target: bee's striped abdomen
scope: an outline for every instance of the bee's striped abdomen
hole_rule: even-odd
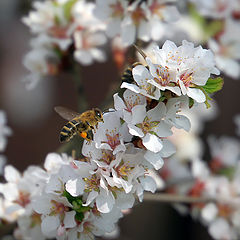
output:
[[[80,123],[78,122],[77,121],[73,119],[74,120],[69,121],[62,129],[60,133],[60,142],[62,142],[69,141],[77,132],[77,125]]]
[[[134,80],[132,73],[133,68],[137,66],[138,65],[142,65],[141,63],[137,62],[135,63],[133,63],[132,66],[128,67],[124,72],[121,79],[122,79],[122,82],[126,82],[131,84],[132,82],[133,84]]]

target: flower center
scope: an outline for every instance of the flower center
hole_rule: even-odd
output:
[[[134,24],[137,26],[139,25],[142,19],[146,19],[145,13],[144,12],[142,8],[138,7],[137,9],[132,12],[131,16]]]
[[[233,211],[232,207],[226,204],[219,204],[217,205],[218,207],[218,214],[220,217],[227,218],[231,216],[229,215],[231,215]]]
[[[64,213],[69,211],[69,207],[66,206],[62,203],[60,203],[54,200],[51,200],[52,207],[51,208],[51,215],[55,215],[60,214],[58,215],[63,215]]]
[[[131,167],[129,163],[122,161],[118,167],[116,169],[118,176],[123,178],[123,179],[127,181],[128,180],[128,176],[133,169],[135,167]]]
[[[19,204],[20,206],[25,207],[30,203],[30,194],[26,192],[21,191],[20,190],[19,195],[17,200],[15,200],[15,203]]]
[[[123,16],[124,10],[120,2],[119,1],[115,4],[110,4],[110,8],[112,8],[112,17],[117,18],[117,17],[122,18]]]
[[[65,27],[54,26],[49,29],[49,34],[54,37],[61,39],[64,39],[68,38],[67,33],[68,27],[69,26]]]
[[[221,13],[222,12],[223,12],[227,9],[228,5],[228,1],[226,1],[218,0],[216,4],[217,6],[217,11]]]
[[[161,122],[159,121],[149,121],[151,120],[150,118],[146,116],[143,122],[143,123],[136,124],[137,127],[141,128],[144,134],[147,134],[149,132]]]
[[[105,150],[107,151],[102,151],[102,156],[100,160],[101,161],[106,162],[104,163],[110,164],[114,159],[115,161],[115,157],[112,153],[112,151],[111,151]]]
[[[126,98],[125,105],[126,105],[126,109],[125,110],[129,112],[132,112],[132,108],[137,105],[140,105],[140,97],[138,96],[137,95],[136,99],[132,99],[132,97]]]
[[[86,178],[82,179],[84,180],[86,184],[85,189],[84,191],[87,192],[91,192],[93,190],[97,192],[99,191],[100,180],[98,179],[96,175],[94,175],[90,178]]]
[[[119,135],[118,133],[116,134],[113,133],[113,131],[112,131],[112,135],[111,135],[107,133],[106,132],[107,141],[104,143],[107,143],[112,149],[113,150],[120,144]]]
[[[31,215],[31,223],[30,227],[32,228],[36,226],[37,225],[41,225],[41,221],[42,223],[41,219],[41,215],[35,212]]]
[[[162,14],[160,10],[166,6],[162,5],[159,3],[155,1],[154,1],[149,8],[152,14],[158,15],[158,17],[162,19],[163,18]]]
[[[170,75],[167,69],[166,69],[162,67],[160,65],[158,69],[157,67],[156,73],[158,77],[159,78],[154,78],[154,81],[158,83],[162,86],[167,86],[169,84],[170,80]]]
[[[180,80],[183,82],[186,87],[189,87],[192,82],[193,79],[192,74],[193,76],[193,72],[189,73],[186,72],[184,73],[180,76]]]

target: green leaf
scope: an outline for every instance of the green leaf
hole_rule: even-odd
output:
[[[164,96],[164,95],[160,97],[159,102],[162,102],[167,99],[166,96]]]
[[[76,0],[70,0],[66,2],[63,6],[64,15],[67,20],[70,21],[72,16],[71,13],[71,12],[73,5],[78,1]]]
[[[212,100],[212,99],[208,94],[205,89],[201,86],[199,86],[195,85],[195,87],[201,90],[204,94],[206,98],[205,102],[204,102],[207,108],[207,109],[211,107],[210,102],[209,104],[208,100]]]
[[[205,37],[208,39],[215,36],[217,33],[221,32],[224,26],[223,21],[219,21],[219,20],[217,21],[213,21],[209,23],[206,24],[205,28],[205,32],[207,36]]]
[[[66,197],[68,201],[72,204],[72,203],[75,199],[75,197],[74,197],[69,193],[65,190],[62,195],[62,196]]]
[[[188,7],[190,16],[201,26],[203,27],[206,26],[206,21],[204,17],[200,15],[196,8],[194,4],[189,4]]]
[[[189,108],[192,108],[194,104],[194,100],[193,99],[189,97]]]
[[[84,219],[84,214],[82,213],[76,212],[75,217],[76,220],[80,222]]]
[[[235,172],[235,168],[233,167],[225,167],[227,168],[223,168],[218,171],[218,174],[223,175],[231,180],[232,179],[233,179]]]
[[[219,77],[215,78],[209,78],[205,86],[202,86],[203,89],[209,94],[216,92],[222,89],[224,81],[223,82],[223,78]]]
[[[123,125],[125,122],[121,117],[120,120],[121,125]]]

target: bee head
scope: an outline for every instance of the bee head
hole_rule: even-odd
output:
[[[95,115],[98,121],[103,122],[103,115],[101,110],[97,108],[94,108]]]

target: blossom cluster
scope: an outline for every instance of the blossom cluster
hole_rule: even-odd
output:
[[[240,58],[239,53],[239,45],[240,47],[239,35],[240,27],[239,29],[240,4],[239,0],[220,0],[222,1],[214,0],[202,0],[198,1],[194,0],[189,0],[197,10],[193,13],[197,15],[198,22],[195,27],[202,29],[204,41],[207,42],[209,48],[215,53],[216,57],[216,64],[218,68],[230,77],[234,79],[238,79],[240,75],[240,66],[239,62]]]
[[[70,157],[53,153],[49,154],[45,160],[44,169],[33,166],[29,167],[22,175],[12,166],[6,166],[5,171],[6,183],[0,185],[0,191],[4,197],[2,201],[2,218],[8,221],[18,220],[18,228],[15,232],[16,237],[20,239],[30,238],[35,239],[55,238],[60,239],[92,239],[96,236],[101,236],[114,230],[118,221],[123,215],[122,211],[132,208],[136,200],[143,201],[144,191],[156,192],[157,185],[151,174],[151,170],[158,170],[163,167],[164,159],[170,157],[175,151],[175,147],[167,138],[171,136],[174,128],[190,131],[190,122],[186,116],[180,114],[183,106],[191,107],[195,103],[206,103],[209,98],[208,94],[219,90],[219,79],[210,78],[210,74],[220,74],[215,65],[213,54],[208,50],[199,47],[195,48],[192,43],[185,41],[178,48],[172,41],[166,41],[162,48],[157,47],[153,49],[155,59],[145,56],[146,66],[140,64],[134,67],[126,82],[123,82],[121,86],[124,90],[114,95],[114,108],[103,114],[103,122],[99,122],[93,131],[93,141],[84,141],[82,149],[82,157]],[[211,83],[211,92],[208,88]]]
[[[105,26],[93,15],[94,4],[83,1],[73,0],[65,0],[67,1],[57,0],[52,1],[48,0],[43,2],[37,1],[33,3],[34,10],[30,12],[28,16],[23,18],[23,22],[29,27],[32,33],[36,35],[31,41],[32,50],[24,57],[24,64],[31,74],[26,79],[29,88],[33,88],[42,76],[52,75],[56,74],[62,68],[64,63],[63,59],[72,53],[76,61],[83,65],[89,65],[95,60],[101,62],[105,60],[105,54],[99,47],[106,43],[107,39],[102,30]]]
[[[177,21],[180,16],[176,6],[168,4],[171,2],[176,2],[169,0],[154,0],[142,1],[138,0],[134,1],[116,0],[96,0],[95,13],[97,17],[103,21],[106,25],[106,33],[109,37],[113,37],[120,34],[122,41],[125,46],[128,46],[136,42],[136,39],[139,39],[145,42],[149,42],[151,40],[157,41],[163,38],[164,34],[166,31],[167,22],[168,23]]]
[[[117,47],[125,48],[136,42],[139,39],[146,42],[163,38],[167,23],[175,21],[180,17],[176,7],[171,4],[169,0],[150,0],[146,2],[138,0],[134,1],[116,0],[96,0],[96,2],[88,2],[84,0],[47,0],[42,2],[38,1],[33,3],[33,9],[28,16],[23,18],[23,22],[29,27],[31,31],[36,37],[32,39],[30,43],[32,50],[24,57],[24,65],[30,72],[25,81],[29,89],[34,88],[40,79],[49,75],[54,75],[64,69],[66,60],[72,57],[79,63],[84,66],[92,64],[94,61],[103,62],[107,58],[103,48],[107,41],[107,37],[111,38],[120,37],[121,41],[120,40]]]
[[[224,136],[218,139],[211,135],[208,140],[211,156],[210,161],[206,162],[200,158],[191,159],[191,161],[177,159],[173,157],[165,161],[165,164],[163,168],[160,172],[160,179],[157,181],[164,181],[165,185],[161,190],[175,194],[198,198],[202,199],[202,201],[193,203],[188,206],[179,204],[174,207],[183,214],[190,213],[194,219],[198,219],[203,225],[207,227],[210,235],[217,240],[234,239],[238,239],[240,230],[239,220],[240,214],[239,201],[239,197],[240,145],[239,140],[232,137],[226,137]]]

